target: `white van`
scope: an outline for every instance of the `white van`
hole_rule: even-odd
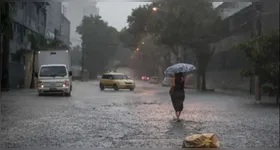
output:
[[[54,51],[42,51],[38,52],[38,70],[35,74],[35,75],[38,79],[38,86],[37,90],[39,95],[50,93],[50,94],[59,93],[63,94],[67,96],[71,96],[72,86],[72,79],[71,64],[70,55],[68,51],[62,50],[58,50]]]

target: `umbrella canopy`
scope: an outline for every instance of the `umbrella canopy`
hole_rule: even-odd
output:
[[[180,72],[184,73],[188,73],[192,72],[196,70],[196,67],[194,65],[190,64],[183,63],[179,63],[174,65],[173,65],[167,68],[165,72],[167,75],[173,75],[175,73],[180,73]]]

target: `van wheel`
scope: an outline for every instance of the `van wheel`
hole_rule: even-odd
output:
[[[134,91],[134,88],[131,88],[128,90],[133,91]]]
[[[119,89],[117,85],[115,84],[113,87],[115,91],[118,91]]]
[[[101,84],[98,86],[100,86],[100,90],[103,91],[105,89],[103,84],[99,83]]]

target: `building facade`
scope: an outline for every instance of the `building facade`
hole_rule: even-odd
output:
[[[279,29],[279,2],[263,2],[258,4],[261,8],[259,13],[258,12],[256,3],[252,2],[239,2],[238,4],[235,2],[225,2],[215,9],[220,12],[220,14],[223,19],[224,26],[227,28],[227,32],[225,32],[221,39],[214,43],[212,43],[215,47],[215,53],[212,58],[208,68],[207,79],[208,87],[212,88],[225,89],[239,90],[249,92],[252,85],[252,80],[247,78],[241,78],[240,73],[242,69],[249,65],[245,58],[244,53],[238,50],[234,51],[233,46],[250,38],[256,35],[257,21],[257,16],[260,12],[261,18],[261,30],[262,34],[267,34],[273,30]]]
[[[73,46],[74,45],[81,45],[81,37],[76,31],[77,25],[78,27],[81,23],[83,18],[83,16],[87,16],[90,14],[94,15],[92,16],[99,15],[99,10],[94,2],[80,1],[70,1],[72,2],[68,2],[67,7],[68,5],[67,14],[69,21],[70,19],[71,25],[71,30],[70,34],[71,34],[70,40]]]
[[[13,39],[9,43],[9,57],[4,61],[8,62],[8,68],[5,70],[7,74],[9,88],[13,88],[26,87],[30,81],[30,77],[32,77],[30,68],[32,60],[32,49],[30,37],[31,35],[38,39],[38,42],[43,39],[45,35],[46,19],[46,9],[47,3],[41,2],[15,2],[15,11],[10,12],[13,14]]]
[[[45,35],[46,39],[50,39],[52,40],[54,39],[62,41],[64,45],[70,45],[70,22],[66,17],[64,13],[65,9],[65,6],[62,5],[62,2],[49,2],[49,4],[47,7],[47,21]]]
[[[31,83],[32,78],[33,54],[34,49],[32,46],[35,39],[35,45],[39,45],[43,43],[47,39],[57,39],[62,41],[69,46],[70,36],[70,23],[68,19],[61,13],[61,3],[56,2],[52,3],[40,2],[15,2],[14,10],[16,11],[10,10],[13,17],[13,39],[9,42],[9,52],[5,58],[3,62],[7,66],[4,70],[3,76],[7,79],[5,85],[8,85],[8,88],[29,88]]]
[[[47,7],[47,17],[46,28],[45,35],[46,39],[57,39],[59,35],[60,37],[61,21],[62,3],[60,2],[50,2],[48,6]]]
[[[97,3],[98,2],[88,2],[87,6],[86,4],[85,7],[83,9],[83,15],[85,16],[87,16],[94,15],[92,16],[99,15],[99,8],[96,7]]]
[[[57,37],[62,41],[63,41],[64,44],[68,45],[72,44],[70,42],[70,21],[62,14],[61,13],[60,32],[60,36]]]

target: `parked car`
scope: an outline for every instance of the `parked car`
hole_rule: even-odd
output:
[[[112,88],[116,91],[118,91],[120,89],[130,89],[128,90],[133,91],[135,88],[135,82],[124,74],[122,73],[107,73],[103,74],[102,78],[101,78],[99,86],[100,86],[100,90],[102,91],[106,88]]]
[[[159,82],[159,78],[155,76],[151,77],[151,79],[149,81],[149,83],[154,84],[158,84]]]
[[[162,82],[162,86],[171,86],[172,84],[172,77],[165,77],[163,81]]]

